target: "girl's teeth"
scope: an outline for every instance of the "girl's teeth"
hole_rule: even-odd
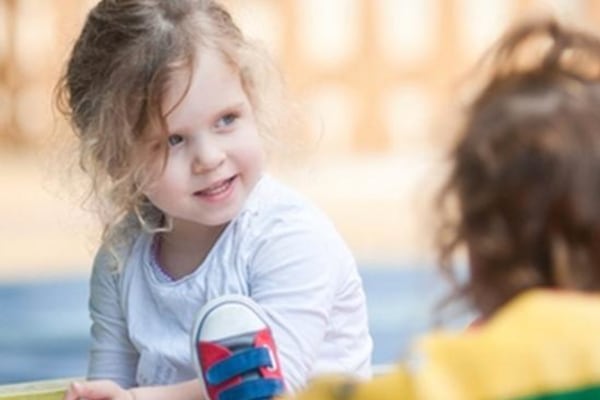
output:
[[[227,181],[226,181],[222,183],[215,187],[203,190],[201,193],[205,195],[214,195],[219,194],[225,191],[227,188],[229,182]]]

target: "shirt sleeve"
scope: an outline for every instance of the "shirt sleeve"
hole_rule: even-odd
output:
[[[112,256],[106,250],[100,249],[95,258],[90,284],[90,292],[89,309],[92,322],[91,331],[91,344],[87,378],[91,380],[100,379],[107,379],[115,381],[123,387],[128,388],[136,385],[135,378],[138,358],[139,356],[129,339],[127,324],[121,305],[121,291],[119,285],[119,272],[113,271],[111,260]]]
[[[272,224],[257,239],[254,256],[250,261],[250,295],[264,311],[268,318],[277,346],[284,376],[288,390],[295,391],[304,386],[315,362],[330,322],[330,316],[341,263],[340,254],[343,245],[314,224],[293,216],[289,218],[281,219]]]

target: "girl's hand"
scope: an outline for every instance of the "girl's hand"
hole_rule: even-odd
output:
[[[99,380],[97,381],[73,382],[69,387],[65,394],[63,400],[127,400],[135,400],[133,393],[120,387],[119,385],[109,380]]]

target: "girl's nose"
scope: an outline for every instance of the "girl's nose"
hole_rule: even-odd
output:
[[[205,173],[213,170],[222,165],[226,158],[224,151],[214,144],[203,142],[205,143],[198,144],[195,149],[195,153],[192,162],[192,173],[197,174]]]

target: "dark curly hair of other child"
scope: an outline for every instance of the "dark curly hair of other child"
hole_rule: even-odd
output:
[[[484,83],[467,104],[461,119],[457,142],[451,154],[451,170],[439,198],[443,215],[437,240],[441,267],[457,284],[456,297],[465,300],[486,318],[515,296],[531,288],[553,288],[580,291],[600,291],[600,38],[590,33],[565,26],[550,17],[521,24],[508,31],[480,62],[476,71],[485,77]],[[459,284],[454,267],[456,251],[461,248],[466,250],[469,266],[469,279]]]

